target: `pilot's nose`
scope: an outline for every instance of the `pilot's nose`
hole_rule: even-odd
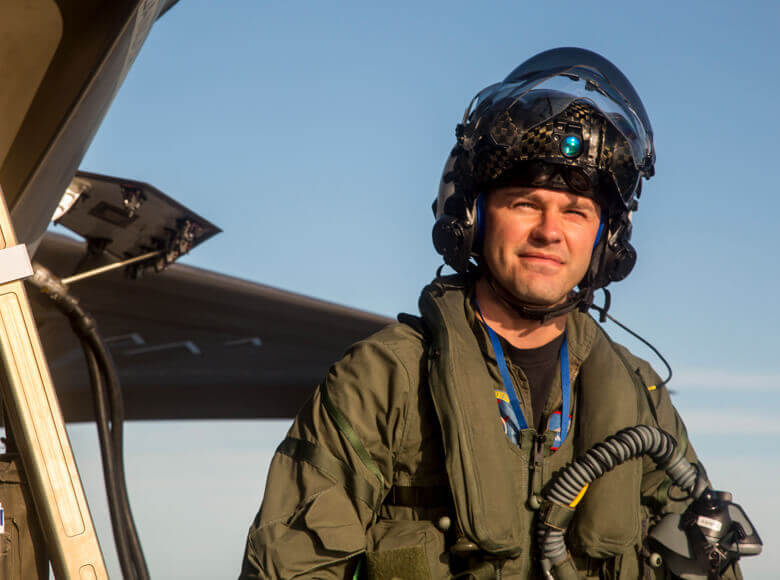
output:
[[[562,217],[560,212],[552,208],[548,208],[539,213],[538,220],[531,233],[532,240],[546,244],[555,243],[561,240],[561,224]]]

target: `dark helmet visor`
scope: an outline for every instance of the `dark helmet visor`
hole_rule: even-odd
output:
[[[570,47],[563,47],[545,51],[534,56],[524,62],[516,68],[505,78],[504,82],[513,83],[540,78],[547,78],[553,74],[559,74],[575,66],[593,70],[607,82],[613,89],[613,96],[626,102],[628,107],[634,111],[652,139],[652,130],[650,121],[641,100],[630,82],[617,67],[608,60],[597,53],[585,49]]]

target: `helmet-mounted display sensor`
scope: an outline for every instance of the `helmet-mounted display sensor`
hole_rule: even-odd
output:
[[[560,150],[564,157],[571,159],[575,159],[581,154],[583,146],[581,136],[577,135],[568,135],[561,140]]]
[[[593,291],[625,277],[633,266],[637,254],[629,242],[631,228],[630,213],[636,210],[641,178],[650,178],[654,172],[655,155],[652,129],[642,102],[626,77],[608,60],[593,52],[577,48],[558,48],[538,54],[520,65],[501,82],[488,86],[473,98],[456,130],[457,142],[446,164],[434,210],[436,221],[433,232],[434,246],[454,270],[463,273],[475,267],[471,259],[479,257],[477,197],[501,185],[521,185],[563,190],[592,197],[602,206],[605,233],[593,253],[590,269],[578,286],[578,297],[567,305],[567,309],[592,303]]]

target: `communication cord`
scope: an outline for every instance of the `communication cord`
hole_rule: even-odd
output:
[[[93,393],[93,400],[110,515],[118,557],[123,576],[128,580],[149,580],[149,573],[129,504],[124,467],[123,450],[123,432],[124,408],[118,376],[111,357],[97,331],[95,320],[81,306],[78,300],[69,293],[67,287],[49,270],[36,262],[33,276],[27,280],[52,301],[58,309],[67,316],[74,331],[80,339],[86,361]]]

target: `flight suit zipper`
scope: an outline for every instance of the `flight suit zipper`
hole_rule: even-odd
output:
[[[544,448],[547,438],[545,434],[536,433],[533,440],[531,470],[538,471],[542,469],[544,458]]]
[[[543,480],[544,446],[547,440],[545,434],[534,434],[532,439],[531,460],[529,466],[531,478],[530,492],[528,502],[528,506],[534,510],[538,510],[541,505],[541,496]]]

